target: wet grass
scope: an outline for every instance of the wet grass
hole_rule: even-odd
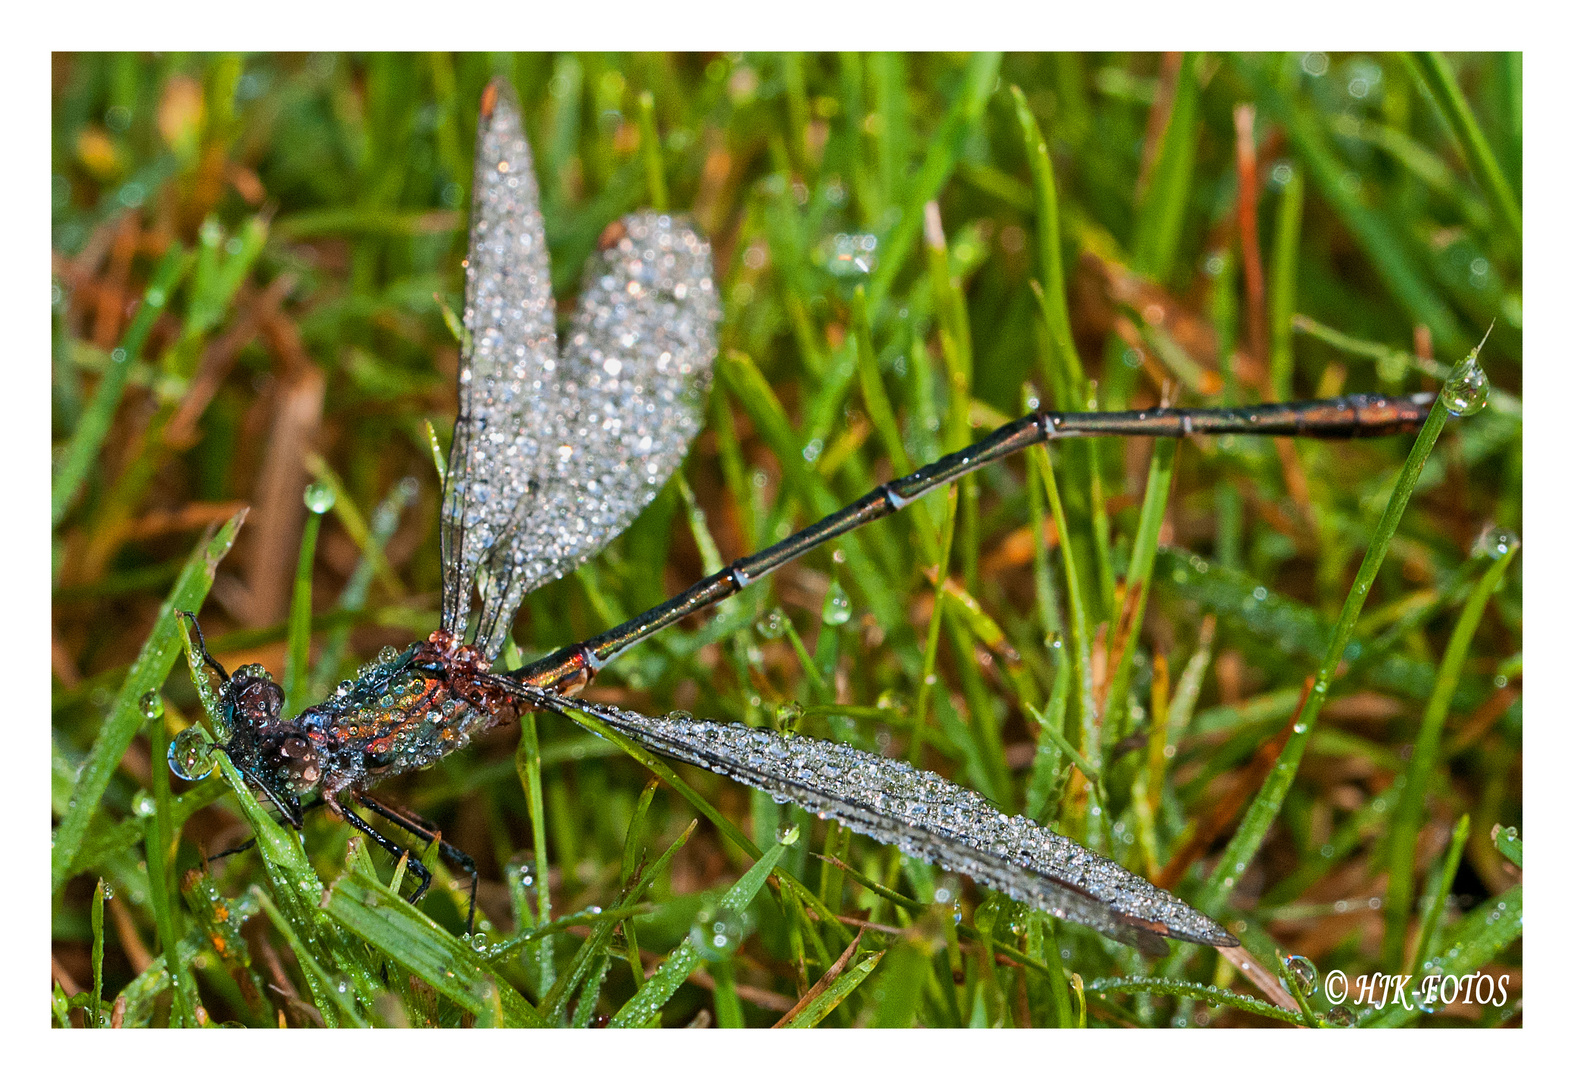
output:
[[[55,1024],[928,1026],[1511,1025],[1520,1022],[1521,509],[1519,56],[1294,55],[56,56],[54,78],[52,926]],[[591,693],[622,704],[795,729],[921,762],[1120,860],[1226,923],[1262,968],[1369,973],[1503,977],[1498,1003],[1340,1013],[1321,990],[1266,996],[1231,956],[1187,945],[1157,963],[744,789],[555,716],[527,719],[380,793],[430,819],[481,865],[481,934],[463,940],[464,896],[449,867],[417,910],[404,872],[325,815],[309,818],[303,849],[226,769],[192,785],[169,776],[164,747],[205,712],[173,611],[199,609],[210,647],[227,667],[264,662],[298,703],[318,699],[373,654],[436,628],[439,590],[433,445],[452,425],[471,145],[479,90],[496,73],[518,84],[539,169],[555,284],[564,302],[604,225],[642,204],[689,212],[713,239],[726,318],[706,425],[680,475],[604,555],[528,598],[514,633],[523,658],[584,638],[1026,409],[1234,403],[1361,390],[1432,390],[1496,320],[1480,359],[1495,388],[1486,409],[1412,437],[1320,444],[1245,439],[1070,444],[994,467],[807,558],[612,664]],[[253,834],[254,851],[206,861]]]

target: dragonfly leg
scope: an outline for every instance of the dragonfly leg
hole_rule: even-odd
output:
[[[197,649],[200,657],[206,665],[219,675],[221,681],[227,682],[229,677],[225,670],[209,652],[206,646],[205,640],[196,615],[192,612],[181,610],[176,614],[188,620],[197,637]]]
[[[367,836],[396,859],[407,858],[407,866],[410,872],[416,875],[420,883],[410,898],[412,904],[418,903],[430,886],[432,879],[431,873],[420,859],[410,849],[404,848],[383,836],[367,822],[341,803],[337,805],[337,809],[352,826]]]
[[[257,842],[256,837],[252,838],[239,844],[207,857],[207,861],[210,862],[247,851],[256,846]],[[319,797],[305,805],[300,811],[300,817],[304,819],[304,814],[326,805],[326,801]],[[285,821],[280,823],[288,823],[295,827],[304,849],[305,839],[303,829],[303,824]]]
[[[467,932],[473,932],[479,873],[474,860],[466,853],[444,840],[439,829],[410,811],[389,806],[361,793],[358,797],[364,806],[428,844],[435,843],[442,854],[470,876],[469,907],[467,918]]]
[[[216,861],[232,855],[242,853],[256,846],[257,841],[255,837],[208,857],[209,862]]]

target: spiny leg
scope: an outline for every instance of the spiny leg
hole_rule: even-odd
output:
[[[337,803],[336,808],[352,826],[363,833],[396,859],[407,858],[407,868],[420,879],[420,884],[410,898],[412,904],[418,903],[431,884],[432,875],[421,860],[411,850],[401,847],[380,834],[367,822],[341,803]]]
[[[477,891],[479,874],[474,860],[466,853],[444,840],[439,830],[412,812],[386,805],[362,793],[358,798],[364,806],[428,844],[435,842],[441,853],[453,862],[470,877],[469,908],[467,919],[467,933],[473,933]]]

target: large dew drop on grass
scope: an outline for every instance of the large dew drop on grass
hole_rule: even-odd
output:
[[[1484,408],[1490,393],[1490,385],[1484,372],[1473,354],[1466,362],[1455,369],[1442,390],[1443,404],[1453,416],[1460,417],[1473,415]]]
[[[1490,392],[1490,384],[1479,362],[1479,353],[1487,338],[1483,337],[1482,341],[1453,369],[1440,394],[1443,405],[1453,416],[1460,417],[1472,415],[1481,411],[1486,405]]]
[[[195,781],[209,774],[215,766],[211,745],[200,728],[194,725],[179,732],[168,746],[167,757],[172,772],[182,780]]]
[[[1285,966],[1291,975],[1296,981],[1302,993],[1309,994],[1315,989],[1319,976],[1317,968],[1306,956],[1292,955],[1285,960]]]
[[[317,514],[323,514],[332,509],[336,499],[336,493],[330,485],[319,482],[313,482],[305,488],[303,496],[304,501],[309,510]]]

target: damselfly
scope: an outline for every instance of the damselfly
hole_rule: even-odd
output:
[[[834,742],[674,714],[661,718],[571,698],[612,658],[665,627],[716,604],[810,549],[890,513],[974,470],[1040,443],[1075,437],[1245,434],[1342,438],[1414,431],[1427,415],[1432,396],[1364,396],[1244,408],[1092,413],[1033,412],[964,449],[893,481],[761,552],[738,560],[670,600],[606,632],[512,671],[494,669],[524,595],[574,569],[625,529],[675,472],[700,426],[720,310],[708,244],[690,224],[662,212],[635,213],[610,226],[589,266],[566,342],[558,343],[542,215],[518,106],[508,86],[493,82],[483,95],[476,158],[457,416],[441,502],[442,624],[429,638],[368,666],[324,702],[285,718],[282,690],[259,665],[228,673],[202,651],[222,683],[219,743],[236,767],[298,828],[304,810],[321,802],[395,857],[407,857],[417,902],[433,880],[429,868],[361,815],[367,810],[439,849],[468,873],[473,927],[476,865],[423,822],[369,794],[380,781],[430,764],[523,711],[582,710],[660,754],[702,765],[1006,894],[1150,952],[1164,952],[1166,937],[1224,947],[1237,943],[1223,927],[1142,878],[1025,817],[1008,817],[976,792],[907,764]],[[170,765],[181,777],[193,776],[201,736],[187,731],[170,746]]]

